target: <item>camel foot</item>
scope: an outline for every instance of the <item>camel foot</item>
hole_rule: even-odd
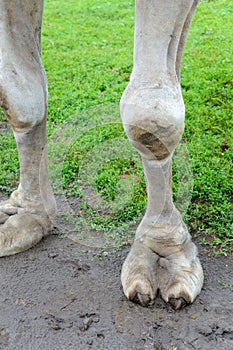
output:
[[[53,197],[45,209],[43,202],[39,196],[32,197],[28,198],[22,190],[18,190],[13,192],[10,198],[6,201],[0,203],[0,257],[9,256],[26,250],[37,244],[43,237],[47,235],[52,226],[52,222],[54,218],[56,209],[54,199]]]
[[[149,248],[137,239],[133,244],[129,253],[123,265],[122,270],[121,277],[124,293],[129,300],[139,303],[143,306],[147,306],[151,304],[159,291],[161,296],[164,301],[170,304],[173,309],[178,310],[193,302],[201,290],[203,283],[203,271],[199,260],[197,257],[197,250],[195,245],[190,241],[185,245],[181,251],[165,258],[160,256]]]
[[[40,222],[32,214],[28,213],[29,214],[19,214],[10,216],[4,224],[0,226],[0,257],[12,255],[26,250],[32,247],[40,241],[44,235],[44,230]]]

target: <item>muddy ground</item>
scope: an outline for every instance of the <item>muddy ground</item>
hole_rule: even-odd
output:
[[[100,258],[98,249],[89,245],[86,240],[77,242],[67,238],[61,238],[57,235],[50,235],[34,248],[19,255],[0,259],[0,349],[18,350],[67,350],[71,349],[114,350],[141,350],[145,349],[162,350],[213,350],[233,350],[233,258],[215,255],[206,246],[200,246],[200,258],[202,262],[205,274],[205,284],[201,294],[194,304],[180,311],[175,312],[159,298],[151,308],[145,308],[127,301],[123,294],[120,282],[120,269],[130,247]],[[98,238],[93,231],[93,240]],[[59,232],[59,221],[55,230]]]

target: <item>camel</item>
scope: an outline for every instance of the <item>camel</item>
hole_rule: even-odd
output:
[[[120,111],[125,131],[132,146],[136,148],[142,160],[147,186],[148,202],[145,214],[136,232],[135,239],[122,267],[121,278],[124,293],[128,299],[145,306],[151,305],[159,292],[164,301],[168,303],[175,309],[179,309],[187,304],[192,303],[199,294],[203,284],[203,272],[198,256],[198,252],[182,219],[181,215],[173,204],[171,184],[171,166],[173,153],[182,136],[184,125],[185,110],[179,80],[181,61],[184,47],[189,28],[198,0],[136,0],[135,42],[134,49],[134,64],[130,81],[120,101]],[[18,149],[20,164],[20,183],[17,190],[12,193],[8,199],[0,204],[0,257],[7,256],[22,252],[32,247],[51,231],[56,212],[56,205],[48,174],[46,127],[47,103],[47,82],[41,59],[41,32],[43,9],[44,5],[43,0],[0,0],[0,38],[1,42],[0,65],[0,104],[12,126]]]

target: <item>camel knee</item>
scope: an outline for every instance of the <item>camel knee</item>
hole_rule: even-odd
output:
[[[150,127],[149,122],[151,122],[144,117],[145,126],[139,121],[135,121],[135,125],[125,125],[125,129],[128,137],[131,143],[139,152],[143,157],[149,159],[164,160],[170,156],[174,150],[180,138],[179,133],[173,125],[163,126],[158,125],[158,128]]]
[[[44,120],[47,112],[47,84],[45,75],[40,56],[40,36],[41,20],[43,8],[43,2],[34,0],[29,2],[19,1],[18,2],[3,0],[0,5],[0,20],[1,24],[0,37],[1,46],[0,59],[0,105],[9,119],[15,131],[23,129],[24,130],[30,129],[39,124]]]
[[[121,102],[121,115],[125,131],[131,143],[139,152],[143,157],[149,159],[164,160],[172,154],[181,138],[184,128],[184,106],[181,94],[178,94],[170,89],[160,89],[156,88],[145,89],[144,87],[135,89],[129,86],[124,93]]]
[[[47,110],[47,89],[45,81],[41,76],[41,72],[34,72],[33,76],[26,70],[21,67],[21,72],[17,71],[17,66],[14,73],[5,70],[3,75],[7,75],[0,80],[0,104],[8,118],[12,126],[15,131],[28,130],[41,123],[46,118]]]

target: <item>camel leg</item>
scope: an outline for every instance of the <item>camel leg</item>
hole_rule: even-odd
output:
[[[20,183],[18,189],[12,193],[7,201],[0,203],[0,256],[12,255],[30,248],[41,240],[51,228],[56,209],[55,201],[48,177],[46,127],[47,101],[47,83],[40,55],[40,44],[41,24],[43,9],[43,1],[33,0],[26,1],[2,0],[0,4],[0,39],[1,43],[0,60],[0,104],[9,119],[13,129],[19,153],[20,167]]]
[[[132,145],[137,149],[141,156],[147,185],[148,205],[145,215],[137,230],[135,240],[123,265],[121,277],[124,293],[131,300],[136,301],[146,306],[153,300],[159,290],[165,301],[170,303],[174,309],[180,309],[184,304],[192,302],[200,292],[203,282],[203,272],[198,258],[196,246],[192,242],[190,236],[180,214],[173,204],[171,184],[171,165],[173,153],[183,133],[185,112],[178,75],[184,43],[196,2],[195,0],[136,0],[136,14],[134,60],[134,66],[130,82],[122,97],[121,104],[121,114],[125,130]]]

